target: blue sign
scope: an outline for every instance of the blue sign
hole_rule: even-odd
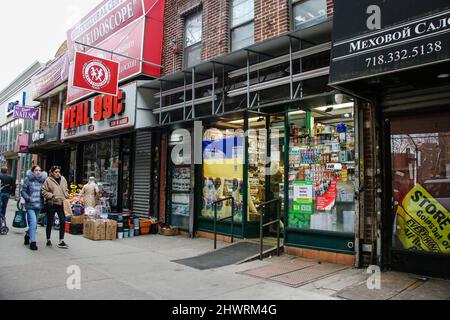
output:
[[[8,103],[7,110],[7,114],[8,116],[12,114],[13,113],[16,106],[20,105],[20,102],[18,101],[14,101],[16,102],[12,102]]]
[[[203,141],[203,152],[204,160],[215,160],[238,159],[242,158],[243,154],[243,146],[244,140],[240,137],[230,138],[217,140],[213,141]]]

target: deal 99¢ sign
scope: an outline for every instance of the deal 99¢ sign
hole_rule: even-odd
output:
[[[64,114],[64,128],[62,136],[63,140],[74,138],[90,134],[95,134],[114,130],[127,127],[134,126],[135,118],[135,109],[132,104],[129,109],[125,101],[134,101],[135,93],[135,86],[127,86],[118,91],[117,96],[107,95],[100,95],[88,100],[80,102],[67,108]]]

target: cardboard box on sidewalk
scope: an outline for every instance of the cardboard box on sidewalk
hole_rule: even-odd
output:
[[[106,240],[116,240],[117,238],[117,229],[118,225],[116,221],[112,220],[107,220],[106,223]]]
[[[85,221],[84,226],[83,234],[86,239],[89,239],[95,241],[99,241],[106,240],[106,225],[105,221],[101,220],[96,220],[90,219]]]

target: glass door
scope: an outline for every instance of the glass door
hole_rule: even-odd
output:
[[[267,118],[268,116],[256,113],[249,113],[248,118],[248,191],[248,210],[247,221],[250,223],[260,221],[260,212],[257,208],[269,199],[267,187],[270,180],[268,179],[267,170],[269,164],[267,159],[268,141]],[[266,221],[269,220],[268,215],[265,215]],[[270,208],[266,208],[266,212],[270,212]]]
[[[392,238],[392,263],[395,268],[424,274],[449,275],[450,247],[450,113],[440,113],[402,116],[390,119],[390,128],[392,195],[391,219],[393,233]]]
[[[280,198],[282,199],[280,214],[281,219],[284,220],[284,193],[285,147],[284,143],[285,135],[285,113],[271,115],[253,112],[248,112],[248,153],[247,157],[248,169],[248,194],[247,229],[251,229],[254,222],[254,228],[258,231],[261,212],[258,207],[265,202]],[[264,217],[266,223],[277,220],[277,212],[276,203],[272,203],[264,207]],[[275,224],[265,230],[267,235],[276,235],[277,229]]]
[[[280,198],[281,202],[281,206],[280,211],[282,223],[282,231],[281,235],[284,236],[285,221],[284,217],[285,207],[285,180],[286,156],[288,151],[285,142],[287,138],[286,135],[285,124],[286,117],[285,112],[281,114],[273,115],[270,116],[269,129],[269,141],[268,139],[271,160],[268,168],[269,174],[268,172],[269,184],[268,191],[269,193],[268,200]],[[277,219],[275,208],[270,208],[271,212],[270,216],[271,220]],[[276,226],[272,226],[270,230],[272,234],[276,234]]]
[[[168,201],[168,216],[171,225],[178,227],[180,230],[188,232],[190,231],[190,221],[192,209],[192,200],[191,196],[192,188],[192,167],[189,159],[186,159],[186,156],[181,149],[179,153],[174,152],[174,147],[178,144],[182,142],[185,137],[181,135],[173,133],[170,138],[168,152],[169,159],[168,168],[168,184],[169,188]]]

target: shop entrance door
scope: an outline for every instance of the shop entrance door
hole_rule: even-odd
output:
[[[388,135],[386,141],[390,149],[390,159],[386,160],[386,175],[391,182],[386,191],[390,196],[386,204],[388,230],[387,245],[390,251],[389,258],[391,267],[397,270],[419,274],[441,277],[450,277],[450,112],[441,112],[392,117],[386,120]]]
[[[252,210],[258,211],[258,206],[265,202],[280,198],[281,203],[277,204],[273,203],[264,207],[264,223],[272,222],[277,219],[277,210],[276,206],[280,204],[280,217],[282,221],[282,232],[284,228],[284,203],[285,161],[285,112],[278,114],[255,114],[254,118],[250,113],[249,120],[249,148],[248,157],[249,187],[250,196],[249,211],[249,221],[253,221],[259,222],[259,215],[262,210],[261,208],[254,218],[252,216]],[[273,225],[264,231],[266,236],[277,236],[277,226]]]
[[[192,233],[193,231],[193,177],[194,179],[193,167],[191,163],[191,159],[187,159],[182,150],[178,153],[174,152],[174,149],[177,144],[183,141],[184,137],[180,135],[173,133],[170,137],[168,152],[168,177],[167,181],[168,185],[167,211],[166,220],[172,225],[177,227],[182,231]]]

